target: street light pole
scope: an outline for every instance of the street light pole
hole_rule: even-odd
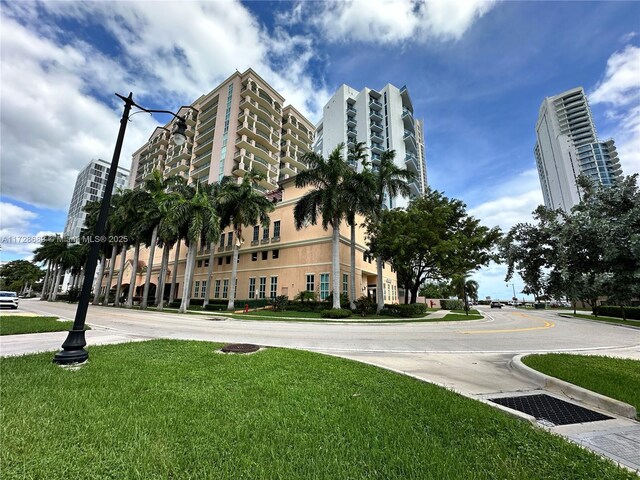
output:
[[[94,234],[90,239],[90,249],[85,268],[84,280],[73,325],[66,339],[62,345],[62,350],[55,354],[53,362],[60,365],[83,363],[88,359],[88,353],[84,348],[86,344],[84,328],[95,271],[101,244],[105,239],[106,223],[109,211],[113,187],[115,182],[116,174],[130,112],[132,107],[136,107],[143,111],[150,113],[165,113],[173,115],[178,121],[174,133],[174,142],[180,146],[186,139],[184,135],[186,128],[185,119],[170,111],[162,110],[150,110],[137,105],[133,100],[132,93],[125,97],[116,93],[116,95],[124,101],[124,110],[120,123],[120,127],[114,151]],[[102,279],[98,279],[98,289],[100,289]]]
[[[513,295],[512,300],[515,302],[517,299],[515,292],[515,285],[514,283],[508,284],[510,283],[506,283],[507,287],[510,285],[512,286],[513,290]]]

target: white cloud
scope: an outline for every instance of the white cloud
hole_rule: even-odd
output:
[[[536,169],[531,169],[522,172],[511,179],[498,185],[488,200],[469,209],[469,213],[480,220],[484,224],[491,227],[498,226],[505,232],[518,223],[532,221],[531,213],[538,205],[543,204],[543,199]]]
[[[640,173],[640,47],[629,45],[621,51],[616,52],[608,59],[605,73],[603,78],[589,95],[589,99],[592,104],[603,103],[607,108],[606,116],[614,121],[615,126],[607,131],[601,132],[605,138],[611,136],[615,140],[624,175]]]
[[[66,210],[78,171],[93,158],[111,159],[122,112],[122,102],[112,94],[134,92],[134,98],[142,104],[174,110],[208,92],[234,71],[252,67],[299,110],[316,120],[329,96],[319,79],[307,75],[307,65],[313,55],[313,45],[308,39],[278,30],[272,34],[265,30],[240,2],[163,2],[161,8],[154,2],[47,2],[36,5],[24,2],[3,5],[0,66],[2,71],[1,94],[2,161],[1,186],[3,195],[35,205]],[[167,118],[136,115],[128,125],[120,165],[129,169],[131,154],[146,141],[156,125]],[[62,31],[58,25],[61,17],[88,26],[99,24],[119,42],[109,46],[94,44],[95,38],[79,38],[76,30]]]
[[[327,2],[323,7],[322,11],[307,15],[309,21],[320,29],[330,41],[352,40],[385,44],[402,42],[407,40],[424,42],[430,39],[445,40],[458,40],[474,22],[495,6],[495,1],[481,0],[416,0],[411,2],[404,0],[352,0],[343,2]],[[300,21],[304,17],[299,13],[299,5],[285,21],[292,22]]]
[[[54,232],[43,232],[45,231],[34,232],[29,224],[39,216],[34,212],[23,208],[11,203],[5,202],[0,202],[0,247],[3,257],[11,256],[10,257],[30,255],[40,244],[39,239],[45,236],[54,234]]]

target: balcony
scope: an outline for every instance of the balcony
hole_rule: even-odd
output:
[[[284,174],[293,175],[297,175],[298,171],[298,168],[291,163],[289,162],[281,162],[280,165],[280,172]]]
[[[415,173],[420,173],[420,169],[417,156],[413,154],[407,154],[405,157],[405,165],[407,168]]]
[[[185,159],[186,160],[181,160],[175,163],[168,166],[165,170],[168,176],[169,175],[174,175],[179,173],[180,172],[189,170],[190,165],[189,161]]]
[[[207,170],[208,172],[211,162],[208,162],[203,165],[199,167],[194,169],[190,174],[192,177],[199,176],[197,175]]]
[[[346,109],[346,112],[348,115],[351,114],[355,115],[357,112],[356,108],[350,105],[348,105]]]
[[[384,140],[384,139],[379,133],[372,131],[371,132],[371,141],[374,142],[383,142]]]
[[[370,112],[370,119],[373,121],[377,121],[381,122],[383,119],[382,115],[378,111],[370,109],[369,114]]]
[[[371,145],[371,152],[379,153],[383,153],[384,151],[384,149],[383,144],[374,142],[372,142]]]
[[[411,131],[406,130],[404,131],[403,140],[405,141],[405,145],[406,147],[410,147],[414,152],[417,152],[417,145],[416,141],[415,136]]]
[[[355,117],[347,117],[346,123],[348,127],[355,127],[357,124]]]
[[[355,137],[357,136],[357,132],[355,128],[351,127],[350,127],[348,128],[347,129],[347,136],[350,137]]]
[[[215,124],[212,124],[212,125],[205,129],[204,130],[200,129],[197,131],[200,132],[196,136],[194,140],[198,143],[203,142],[213,137],[214,136],[215,128]]]
[[[198,143],[194,149],[194,154],[199,155],[208,151],[210,152],[212,149],[213,140],[214,140],[212,136],[210,139],[205,141],[204,143],[199,144]]]
[[[269,158],[274,165],[279,164],[279,147],[269,144],[269,149],[263,145],[264,141],[257,141],[245,135],[241,135],[236,141],[236,147],[247,150],[247,152],[261,156],[265,156]]]
[[[211,151],[208,151],[198,156],[192,160],[192,164],[193,166],[197,166],[200,164],[206,159],[210,160],[211,156]]]
[[[380,110],[382,109],[382,103],[372,98],[371,97],[369,104],[369,106],[371,109]]]
[[[383,130],[383,125],[381,122],[377,122],[373,121],[371,122],[370,123],[370,127],[371,131],[382,132]]]

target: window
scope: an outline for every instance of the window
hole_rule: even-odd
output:
[[[201,268],[203,264],[203,261],[202,260],[198,260],[197,263],[197,268]]]
[[[258,253],[256,252],[254,252],[250,255],[252,255],[252,261],[257,261],[258,259]]]
[[[218,265],[222,265],[223,263],[223,257],[219,257],[218,260]]]
[[[224,248],[225,234],[221,234],[219,248],[222,249]]]
[[[226,264],[230,264],[231,262],[231,258],[232,258],[231,256],[227,256],[226,259]]]
[[[266,277],[260,277],[259,290],[259,297],[260,299],[264,299],[266,295]]]
[[[204,267],[208,267],[209,265],[209,259],[205,259],[204,262]]]
[[[257,242],[259,239],[259,225],[257,225],[253,227],[253,236],[252,240]]]
[[[216,298],[220,298],[220,281],[218,278],[215,282],[214,297]]]
[[[262,260],[267,260],[268,258],[268,251],[263,251],[262,254]]]
[[[256,278],[254,277],[249,279],[249,299],[254,299],[255,297]]]
[[[342,290],[344,294],[347,294],[348,293],[349,285],[348,278],[348,274],[343,274],[342,277]]]
[[[227,237],[227,246],[232,246],[233,242],[233,232],[228,232]]]
[[[238,290],[237,286],[238,282],[238,280],[236,277],[234,284],[234,299],[236,299],[237,298]]]
[[[276,249],[272,251],[272,258],[275,259],[279,258],[279,251],[280,250]]]
[[[194,292],[193,297],[197,298],[199,295],[200,283],[199,281],[195,281],[194,286]]]
[[[270,292],[270,298],[273,299],[276,297],[277,293],[278,278],[276,275],[275,277],[271,277]]]
[[[201,284],[201,298],[205,298],[206,297],[207,281],[202,281]]]
[[[315,291],[315,275],[313,274],[307,274],[306,277],[306,290],[309,291]]]
[[[269,239],[269,226],[265,226],[263,230],[263,239]]]
[[[325,300],[329,295],[329,274],[327,273],[323,273],[325,274],[320,274],[320,298],[321,300]]]
[[[279,220],[274,222],[273,237],[275,238],[279,238],[280,236],[280,226],[281,222]]]
[[[228,279],[224,279],[223,282],[223,289],[222,298],[225,299],[228,297],[228,293],[229,281]]]

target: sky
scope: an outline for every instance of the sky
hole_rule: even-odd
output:
[[[0,260],[29,258],[39,236],[62,231],[77,174],[91,159],[112,157],[123,104],[113,93],[133,93],[136,102],[149,108],[174,110],[210,91],[236,70],[252,68],[312,121],[318,121],[326,101],[341,84],[378,89],[389,83],[409,89],[416,117],[424,119],[428,185],[466,203],[469,212],[488,226],[507,230],[519,222],[531,222],[531,212],[543,202],[533,154],[538,110],[544,98],[581,85],[587,92],[599,137],[615,139],[624,175],[640,172],[640,2],[429,1],[361,0],[339,2],[137,1],[84,2],[66,1],[37,2],[0,0]],[[139,114],[129,122],[120,164],[129,168],[132,152],[146,142],[155,126],[166,123],[167,117]],[[506,266],[493,264],[472,275],[480,283],[480,297],[510,299],[513,288],[504,281]],[[512,280],[519,298],[523,283],[518,276]]]

